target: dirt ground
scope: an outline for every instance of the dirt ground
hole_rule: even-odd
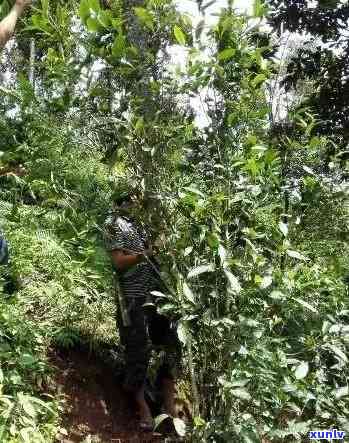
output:
[[[94,443],[110,443],[169,442],[174,443],[179,440],[175,438],[166,438],[158,433],[140,432],[134,406],[130,400],[121,388],[120,381],[112,370],[103,363],[87,353],[77,350],[63,351],[54,351],[50,357],[52,364],[56,367],[55,382],[57,391],[64,396],[66,410],[62,427],[67,430],[67,435],[58,435],[57,442],[65,443],[75,443],[79,442]]]

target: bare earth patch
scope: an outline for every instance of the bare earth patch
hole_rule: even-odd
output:
[[[55,382],[57,392],[65,397],[66,411],[62,425],[67,431],[68,435],[61,435],[57,437],[57,442],[66,443],[89,442],[89,443],[164,442],[165,438],[157,433],[145,433],[139,431],[134,405],[121,388],[120,381],[112,370],[102,362],[82,351],[74,349],[69,351],[54,351],[49,358],[56,369]],[[174,439],[165,439],[174,443]]]

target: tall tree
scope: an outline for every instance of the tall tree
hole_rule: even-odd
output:
[[[302,104],[311,107],[320,120],[314,131],[320,134],[331,134],[337,143],[344,145],[349,142],[349,46],[348,41],[349,7],[348,3],[335,0],[321,0],[315,3],[304,0],[267,0],[270,7],[270,15],[269,22],[279,34],[285,31],[301,33],[305,33],[306,39],[296,55],[289,62],[283,82],[286,89],[296,88],[298,84],[304,80],[309,79],[313,81],[313,89]]]

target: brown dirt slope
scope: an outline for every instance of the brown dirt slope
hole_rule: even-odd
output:
[[[160,434],[139,432],[134,406],[120,387],[120,382],[112,369],[96,358],[83,351],[77,349],[68,351],[54,351],[51,355],[50,359],[55,368],[55,380],[56,390],[65,397],[65,413],[62,427],[67,430],[67,435],[60,434],[57,438],[57,442],[66,443],[88,442],[93,443],[112,443],[165,442],[164,438]],[[165,441],[176,442],[173,438]]]

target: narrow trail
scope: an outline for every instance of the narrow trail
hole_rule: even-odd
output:
[[[93,443],[112,443],[165,442],[165,438],[157,433],[145,433],[138,430],[134,406],[121,388],[119,381],[111,369],[102,362],[82,351],[74,349],[67,351],[54,351],[50,357],[51,362],[56,369],[55,380],[56,390],[65,397],[65,414],[62,426],[66,429],[68,434],[57,437],[57,442],[66,443],[75,443],[87,441]],[[176,439],[166,439],[166,441],[176,442]]]

